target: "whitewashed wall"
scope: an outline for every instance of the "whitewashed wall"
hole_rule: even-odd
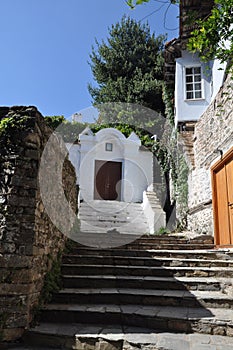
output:
[[[70,148],[69,157],[75,167],[78,179],[78,183],[80,187],[80,199],[86,200],[86,201],[94,199],[95,165],[95,160],[111,161],[122,162],[121,201],[132,202],[142,202],[143,198],[143,192],[152,184],[153,178],[153,157],[152,153],[142,148],[140,139],[133,133],[127,138],[118,130],[111,128],[101,129],[95,136],[89,129],[89,132],[84,132],[80,136],[80,145],[75,145]],[[113,144],[113,150],[110,152],[105,150],[106,141]]]
[[[69,152],[69,159],[74,167],[76,172],[77,184],[79,184],[79,178],[80,158],[80,144],[76,144],[66,143],[66,146]]]
[[[212,101],[215,97],[223,83],[225,65],[220,65],[220,62],[216,60],[213,62],[206,63],[200,62],[198,55],[190,53],[186,51],[182,51],[182,57],[176,60],[176,67],[175,90],[175,121],[176,125],[180,122],[191,121],[195,121],[199,120],[200,116],[204,113]],[[186,100],[185,95],[185,67],[191,67],[201,65],[203,74],[202,75],[202,84],[204,95],[202,99],[196,100]],[[223,70],[219,70],[219,68],[223,68]]]

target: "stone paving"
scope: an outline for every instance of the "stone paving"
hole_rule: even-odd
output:
[[[43,324],[43,332],[52,332],[57,334],[61,333],[73,337],[76,333],[76,346],[69,349],[82,350],[140,350],[138,349],[145,350],[233,350],[233,339],[232,337],[198,334],[185,334],[177,333],[157,332],[153,330],[134,327],[121,327],[95,326],[74,325],[54,324]],[[30,347],[20,344],[9,346],[8,349],[17,350],[49,350],[49,348],[41,347]],[[53,348],[55,350],[57,350],[61,348]],[[90,343],[94,344],[91,347]]]
[[[11,349],[34,350],[40,349],[108,350],[233,350],[233,313],[232,278],[233,254],[229,249],[216,250],[212,248],[209,240],[205,240],[185,242],[181,238],[149,237],[142,239],[142,244],[133,243],[128,247],[111,250],[101,250],[77,246],[73,246],[68,254],[63,257],[62,273],[63,289],[54,294],[52,302],[44,307],[41,314],[40,325],[27,331],[24,338],[26,346],[16,345]],[[146,248],[152,246],[157,249]],[[185,251],[183,246],[188,247]]]

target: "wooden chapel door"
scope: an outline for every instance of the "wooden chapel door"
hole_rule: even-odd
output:
[[[95,160],[95,178],[94,195],[94,199],[103,200],[116,200],[121,201],[121,190],[122,168],[122,162],[107,161]]]

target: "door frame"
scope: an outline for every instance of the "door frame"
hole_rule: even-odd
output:
[[[94,162],[94,200],[98,199],[96,197],[98,193],[96,181],[97,172],[96,171],[97,162],[104,163],[102,164],[109,163],[118,163],[120,166],[120,170],[121,174],[120,179],[122,183],[123,177],[123,162],[120,160],[112,160],[95,159]],[[123,188],[121,183],[120,189],[119,198],[115,200],[117,201],[121,201],[122,199],[122,192]],[[100,199],[103,200],[105,199]]]
[[[232,247],[232,245],[220,245],[220,234],[219,229],[218,210],[217,192],[216,189],[216,178],[215,174],[222,168],[223,168],[225,164],[232,160],[233,162],[233,147],[231,147],[211,168],[212,191],[213,209],[214,229],[214,237],[215,245],[218,246]]]

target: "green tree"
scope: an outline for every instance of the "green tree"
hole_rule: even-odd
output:
[[[129,5],[127,6],[130,6],[132,8],[136,7],[134,6],[137,5],[142,4],[143,3],[151,1],[149,0],[135,0],[137,1],[131,0],[129,0],[125,2]]]
[[[141,5],[141,4],[149,2],[151,0],[126,0],[126,2],[132,9],[135,8],[136,5]],[[175,4],[180,2],[177,0],[167,0],[167,3]],[[166,1],[163,2],[166,3]]]
[[[55,130],[60,124],[65,122],[65,118],[62,114],[62,116],[45,116],[44,118],[47,124],[51,129]]]
[[[64,142],[70,142],[72,143],[77,141],[78,139],[79,134],[86,128],[87,124],[88,123],[72,122],[66,120],[64,116],[45,116],[44,118],[47,125],[53,130],[54,130],[59,133],[62,137]]]
[[[164,36],[155,37],[155,35],[150,33],[150,29],[148,25],[141,24],[130,18],[124,16],[121,21],[112,26],[109,30],[109,36],[106,42],[102,41],[100,44],[96,39],[96,47],[93,47],[90,56],[91,61],[90,64],[94,78],[99,86],[87,86],[96,106],[106,103],[119,102],[138,104],[159,112],[164,112],[164,105],[162,101],[162,88],[164,60],[162,51],[164,42]],[[106,120],[111,122],[115,120]]]
[[[233,0],[215,0],[215,5],[213,8],[209,17],[203,20],[198,20],[199,28],[192,32],[192,36],[188,44],[188,49],[193,52],[198,52],[200,56],[203,61],[208,61],[214,58],[218,58],[222,62],[229,62],[232,67],[233,55]]]
[[[210,15],[206,18],[194,22],[198,25],[198,29],[196,29],[190,34],[192,35],[188,43],[188,49],[193,52],[197,52],[203,61],[208,61],[216,58],[223,62],[229,62],[229,66],[232,70],[233,64],[233,0],[215,0],[215,3]],[[127,0],[127,5],[133,8],[138,5],[151,1],[152,0]],[[178,3],[181,1],[175,0],[168,0],[168,3]]]

